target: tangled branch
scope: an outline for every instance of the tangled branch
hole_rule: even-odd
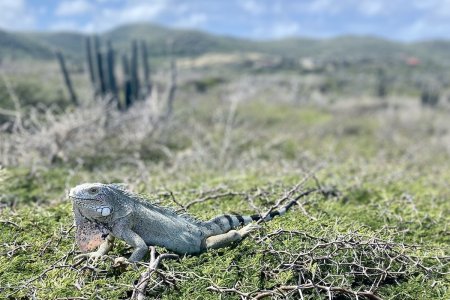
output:
[[[156,249],[154,246],[150,246],[150,260],[147,270],[142,273],[137,283],[134,287],[131,299],[136,300],[142,300],[146,298],[145,296],[148,285],[151,278],[154,273],[158,273],[162,278],[164,282],[168,282],[167,278],[160,272],[158,272],[158,267],[162,260],[167,259],[179,259],[179,256],[175,254],[167,254],[169,253],[162,254],[156,257]]]

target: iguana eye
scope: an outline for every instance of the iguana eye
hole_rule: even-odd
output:
[[[90,194],[97,194],[99,191],[99,189],[95,187],[93,187],[88,190]]]

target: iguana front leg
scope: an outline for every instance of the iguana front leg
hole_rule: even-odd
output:
[[[115,239],[112,235],[108,235],[104,242],[102,243],[96,251],[92,252],[85,253],[78,255],[74,258],[75,260],[82,259],[89,259],[94,261],[94,262],[104,255],[105,255],[112,249],[114,240]]]
[[[259,225],[251,223],[244,227],[239,230],[231,230],[226,233],[213,236],[207,238],[205,242],[207,249],[215,249],[225,247],[229,245],[234,242],[240,241],[250,233],[261,228]]]
[[[142,260],[148,251],[148,247],[143,239],[136,233],[132,230],[126,227],[113,228],[113,234],[117,237],[123,240],[128,244],[135,248],[128,261],[132,262],[136,262]],[[123,257],[116,260],[118,263],[126,261]]]

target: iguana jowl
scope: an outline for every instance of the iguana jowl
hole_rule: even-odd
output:
[[[170,209],[153,204],[115,184],[88,183],[77,186],[69,191],[69,196],[73,201],[73,209],[77,228],[76,237],[77,243],[83,252],[92,250],[99,246],[97,251],[80,255],[83,257],[92,257],[96,258],[106,254],[111,248],[115,237],[123,240],[128,244],[134,247],[134,251],[130,257],[129,261],[138,261],[143,259],[150,245],[164,247],[179,254],[196,254],[212,248],[224,247],[233,242],[239,241],[251,232],[259,228],[259,226],[250,222],[263,218],[259,215],[248,216],[232,215],[224,215],[218,216],[208,221],[200,221],[185,215],[180,215]],[[282,215],[297,202],[293,200],[280,209],[270,213],[265,220],[269,220],[277,215]],[[248,225],[238,230],[233,229],[242,225]]]

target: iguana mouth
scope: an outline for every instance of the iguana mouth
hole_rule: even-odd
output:
[[[69,195],[68,197],[73,199],[80,200],[88,200],[97,201],[101,201],[101,200],[93,198],[85,198],[77,197]]]

